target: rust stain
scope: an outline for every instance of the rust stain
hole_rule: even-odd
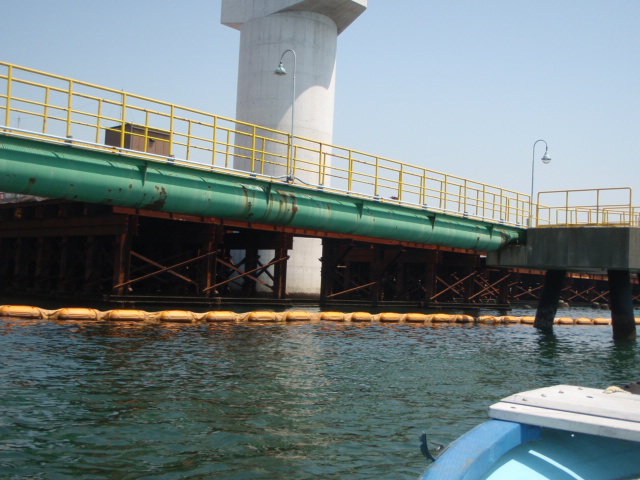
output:
[[[38,180],[34,177],[30,177],[28,181],[28,185],[24,193],[30,193],[31,190],[33,186],[36,182]]]
[[[245,199],[245,204],[246,206],[243,213],[243,217],[248,218],[250,218],[255,214],[251,212],[252,205],[251,198],[251,196],[249,190],[245,185],[241,185]]]
[[[159,191],[159,198],[153,202],[149,203],[146,207],[153,210],[162,210],[166,203],[167,197],[167,193],[164,187],[156,186],[156,190]]]

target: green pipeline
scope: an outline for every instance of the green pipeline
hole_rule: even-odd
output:
[[[8,136],[0,135],[0,191],[95,203],[279,225],[337,233],[484,251],[494,251],[507,244],[522,241],[526,231],[522,229],[365,199],[212,171],[151,161],[139,158]]]

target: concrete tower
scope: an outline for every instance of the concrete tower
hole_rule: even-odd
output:
[[[335,94],[335,73],[337,38],[367,7],[367,0],[222,0],[222,23],[241,31],[236,119],[287,133],[292,131],[292,108],[293,74],[295,65],[295,136],[308,138],[324,143],[332,143]],[[287,268],[287,289],[290,294],[318,295],[320,290],[320,272],[321,240],[296,238]],[[282,177],[288,173],[284,165],[265,167],[265,174]],[[295,175],[307,183],[318,184],[318,177],[308,172]],[[288,74],[285,78],[273,75],[281,57]],[[248,160],[236,158],[236,168],[250,170],[251,166]],[[280,154],[286,159],[286,146]],[[296,153],[298,160],[305,153]]]

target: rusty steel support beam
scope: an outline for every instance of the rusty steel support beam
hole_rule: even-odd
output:
[[[474,299],[478,296],[489,290],[493,290],[493,293],[497,293],[495,286],[499,284],[508,278],[509,278],[510,274],[508,272],[505,276],[492,284],[487,286],[482,290],[469,297],[469,301]]]
[[[112,290],[114,294],[120,295],[124,295],[124,284],[128,282],[130,277],[131,263],[131,259],[132,235],[137,224],[137,217],[133,216],[128,216],[128,227],[125,233],[117,236],[115,252],[113,277]]]
[[[174,269],[192,263],[192,262],[213,254],[218,252],[211,252],[172,266],[168,267],[152,260],[132,250],[131,255],[142,260],[147,263],[161,269],[157,271],[130,281],[129,283],[133,283],[145,278],[149,278],[165,272],[175,276],[184,281],[193,285],[197,286],[198,282],[174,271]]]
[[[452,290],[459,295],[461,295],[460,291],[455,288],[466,280],[477,274],[473,271],[472,273],[455,282],[455,283],[450,285],[439,277],[436,278],[448,287],[446,288],[430,298],[431,301],[443,294],[450,290]]]
[[[219,259],[217,261],[226,266],[236,271],[239,275],[237,276],[218,283],[215,285],[211,286],[206,290],[214,289],[220,286],[237,280],[241,278],[246,277],[250,278],[255,281],[260,283],[263,285],[273,289],[273,287],[260,280],[256,277],[249,275],[259,270],[289,259],[289,255],[271,262],[263,266],[258,267],[252,270],[245,272],[240,271],[239,269],[232,265]]]
[[[331,298],[355,291],[363,289],[372,286],[379,282],[372,282],[367,284],[359,286],[354,288],[329,295],[327,298]]]
[[[589,299],[584,295],[592,291],[595,287],[596,286],[592,286],[587,289],[580,292],[576,292],[578,291],[572,289],[571,291],[574,295],[568,298],[567,301],[569,302],[573,301],[576,297],[580,297],[581,298],[585,301],[589,301]]]
[[[131,256],[133,256],[153,265],[160,268],[160,270],[135,278],[114,286],[115,289],[133,284],[145,279],[154,277],[162,273],[169,273],[191,284],[197,285],[197,282],[173,271],[176,268],[187,265],[211,255],[217,253],[217,251],[208,253],[168,267],[163,266],[143,256],[132,251],[130,251]]]
[[[539,299],[539,295],[537,295],[534,293],[543,288],[543,285],[538,286],[532,289],[526,289],[520,285],[516,285],[519,289],[524,290],[520,293],[515,295],[514,296],[515,299],[519,299],[523,296],[528,294],[534,297],[534,299]]]

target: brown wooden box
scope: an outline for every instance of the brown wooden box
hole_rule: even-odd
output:
[[[120,125],[107,129],[105,135],[105,144],[109,146],[122,147],[126,149],[135,150],[162,156],[170,156],[170,134],[166,131],[148,128],[144,126],[136,125],[128,123],[124,125],[125,136],[123,146],[121,143],[122,125]]]

